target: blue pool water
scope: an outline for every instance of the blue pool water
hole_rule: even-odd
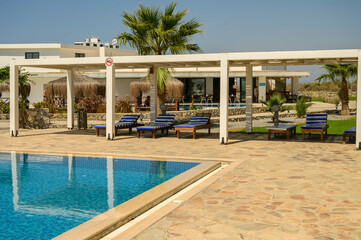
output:
[[[188,162],[175,162],[121,159],[86,157],[25,154],[5,153],[0,153],[0,239],[49,239],[77,226],[86,221],[150,189],[199,164]]]
[[[203,108],[218,108],[219,106],[218,102],[217,104],[193,104],[197,107],[203,106],[201,107]],[[247,105],[243,104],[235,103],[231,103],[227,105],[229,106],[227,107],[244,107]],[[181,110],[185,109],[189,109],[190,108],[190,104],[180,104],[180,106],[179,106]]]

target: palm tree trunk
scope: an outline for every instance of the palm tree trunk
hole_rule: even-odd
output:
[[[165,104],[165,95],[159,95],[158,93],[157,97],[158,101],[157,102],[157,109],[158,115],[162,113],[161,108],[160,110],[160,105],[163,104]]]
[[[341,83],[340,95],[340,99],[342,104],[341,115],[350,115],[349,105],[348,86],[346,78],[343,77]]]

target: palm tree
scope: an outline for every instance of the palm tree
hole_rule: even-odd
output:
[[[274,93],[270,98],[268,101],[260,100],[261,103],[266,105],[267,109],[263,110],[267,112],[272,112],[273,116],[272,118],[272,122],[274,122],[275,118],[275,114],[273,111],[272,107],[276,105],[280,106],[280,112],[282,112],[286,110],[286,109],[281,106],[285,103],[286,103],[286,99],[282,94],[278,93]]]
[[[22,112],[21,117],[21,124],[23,129],[25,126],[25,110],[27,103],[27,102],[31,89],[30,81],[31,82],[33,81],[28,78],[33,75],[27,72],[22,68],[19,68],[18,72],[19,74],[19,85],[20,103]],[[6,66],[0,69],[0,82],[4,82],[7,84],[9,83],[5,82],[10,78],[10,66]]]
[[[356,65],[346,64],[341,64],[337,65],[326,65],[321,68],[327,69],[327,73],[322,75],[315,80],[319,82],[323,80],[329,80],[338,83],[340,87],[339,97],[342,104],[341,115],[350,115],[349,104],[349,93],[348,89],[349,81],[350,77],[355,77],[357,74],[357,67]]]
[[[200,47],[196,44],[190,43],[194,35],[204,31],[199,27],[203,26],[201,22],[194,18],[188,21],[184,21],[184,18],[188,12],[187,8],[186,10],[176,12],[175,9],[177,2],[172,2],[162,10],[158,7],[150,7],[139,4],[139,8],[133,13],[123,12],[123,24],[131,29],[130,33],[124,32],[117,36],[120,41],[120,45],[128,45],[137,49],[139,55],[155,55],[176,54],[199,52],[201,52]],[[167,81],[171,78],[171,73],[169,69],[159,68],[158,71],[158,111],[160,106],[165,100],[165,93],[167,85]]]

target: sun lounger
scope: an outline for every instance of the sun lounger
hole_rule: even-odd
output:
[[[325,131],[325,137],[327,137],[327,130],[329,126],[327,123],[327,114],[307,114],[306,119],[306,124],[302,126],[301,127],[301,131],[303,135],[303,140],[305,140],[305,133],[308,132],[310,136],[312,132],[319,132],[321,135],[321,141],[323,141],[323,134]]]
[[[183,131],[192,131],[193,133],[193,139],[196,139],[196,131],[200,129],[208,128],[208,134],[210,134],[210,130],[213,125],[213,124],[210,123],[210,119],[211,115],[210,113],[202,113],[204,114],[199,114],[191,118],[189,122],[184,124],[176,125],[174,126],[175,130],[177,133],[177,137],[180,138],[180,132]]]
[[[351,137],[356,137],[356,127],[353,127],[349,129],[345,131],[344,130],[343,137],[343,143],[346,143],[346,137],[350,137],[348,138],[351,139]]]
[[[158,115],[158,116],[154,123],[145,126],[137,127],[137,136],[139,139],[141,131],[142,132],[152,132],[152,135],[154,139],[156,136],[156,132],[160,130],[163,132],[161,133],[163,133],[165,129],[168,136],[168,130],[172,128],[173,127],[173,123],[175,116],[176,115],[170,114],[160,114],[162,115]]]
[[[119,122],[115,124],[115,134],[117,134],[117,130],[120,129],[124,129],[129,128],[129,134],[133,133],[132,132],[132,128],[141,125],[136,123],[140,115],[136,114],[138,115],[125,115],[121,118]],[[99,136],[99,130],[102,129],[106,129],[106,125],[97,125],[93,127],[96,129],[96,136]]]

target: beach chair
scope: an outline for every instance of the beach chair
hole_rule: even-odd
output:
[[[303,135],[303,140],[305,140],[305,133],[309,133],[310,136],[312,132],[319,132],[321,135],[321,141],[323,141],[323,134],[325,131],[325,137],[327,137],[327,130],[329,126],[327,123],[327,114],[323,114],[320,113],[316,114],[307,114],[306,119],[306,124],[302,126],[301,127],[301,131]]]
[[[177,125],[174,126],[175,130],[177,133],[177,138],[180,138],[180,132],[183,131],[192,131],[193,133],[193,139],[196,139],[196,131],[200,129],[208,128],[208,135],[210,134],[210,130],[213,125],[210,122],[211,113],[204,113],[200,114],[195,115],[197,116],[192,117],[188,123]]]
[[[356,137],[356,127],[353,127],[349,129],[345,131],[344,130],[343,137],[343,142],[345,145],[346,141],[346,137],[349,137],[349,140],[351,140],[351,137]]]
[[[140,116],[140,115],[136,114],[138,115],[125,115],[120,119],[118,123],[115,124],[115,133],[117,136],[117,130],[120,129],[124,129],[129,128],[129,134],[133,133],[132,132],[132,128],[141,125],[136,123]],[[97,125],[93,127],[96,129],[96,136],[99,136],[99,133],[100,129],[106,129],[106,125]]]
[[[164,130],[165,130],[167,135],[168,135],[168,131],[173,128],[173,123],[175,116],[174,114],[160,114],[162,115],[158,115],[157,120],[156,118],[155,122],[145,126],[137,127],[137,136],[139,139],[141,131],[142,132],[152,132],[153,139],[154,138],[156,138],[156,132],[158,131],[162,131],[163,134]]]

